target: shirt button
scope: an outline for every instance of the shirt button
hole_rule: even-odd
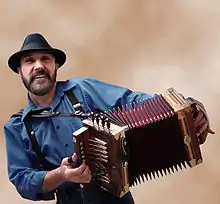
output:
[[[83,184],[80,184],[80,188],[84,188]]]
[[[56,127],[58,130],[60,128],[58,124]]]
[[[68,144],[65,144],[65,147],[68,147]]]

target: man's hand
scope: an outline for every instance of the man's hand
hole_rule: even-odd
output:
[[[90,182],[92,178],[89,168],[84,163],[78,167],[76,169],[68,160],[68,158],[64,158],[61,163],[60,167],[57,168],[53,170],[47,172],[44,179],[42,187],[42,192],[48,192],[55,189],[62,184],[67,181],[70,181],[82,184],[89,183],[91,183]],[[75,162],[77,161],[77,156],[75,155],[72,156],[72,161]]]
[[[65,181],[71,181],[77,183],[82,183],[80,184],[86,183],[90,183],[92,176],[88,166],[84,163],[83,163],[78,167],[73,167],[71,163],[69,163],[68,158],[64,158],[62,161],[60,168],[60,172],[62,176]],[[77,156],[75,153],[72,157],[72,161],[75,162],[77,161]]]
[[[198,138],[200,144],[203,144],[206,140],[208,133],[213,134],[215,134],[215,132],[210,128],[209,123],[206,118],[204,114],[200,109],[197,116],[195,119],[194,123],[195,125],[196,131]]]

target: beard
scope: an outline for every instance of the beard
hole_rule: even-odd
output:
[[[26,77],[25,78],[21,70],[21,78],[24,85],[27,89],[27,90],[35,95],[39,96],[43,96],[49,93],[56,83],[57,72],[56,68],[52,76],[50,76],[49,72],[46,70],[44,68],[33,73],[30,76]],[[44,76],[40,78],[39,78],[40,76]]]

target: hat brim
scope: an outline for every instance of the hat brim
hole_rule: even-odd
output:
[[[19,73],[17,71],[18,67],[20,67],[20,62],[22,57],[27,54],[31,52],[38,51],[45,51],[53,55],[55,58],[56,63],[58,63],[60,68],[65,62],[66,60],[66,54],[62,51],[58,49],[52,48],[48,48],[50,49],[30,49],[17,52],[12,55],[11,56],[8,60],[8,65],[15,73]]]

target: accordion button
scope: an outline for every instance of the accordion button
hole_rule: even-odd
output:
[[[75,137],[73,137],[73,142],[76,143],[77,141]]]
[[[80,188],[84,188],[83,184],[80,184]]]

